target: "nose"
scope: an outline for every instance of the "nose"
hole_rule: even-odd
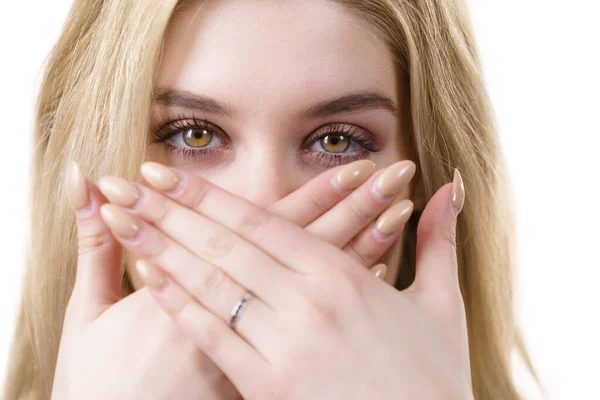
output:
[[[295,171],[293,164],[292,157],[287,157],[279,151],[265,147],[261,149],[255,149],[237,157],[228,167],[227,180],[226,189],[262,207],[267,208],[293,191],[302,184],[301,174]]]

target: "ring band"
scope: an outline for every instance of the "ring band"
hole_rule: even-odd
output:
[[[237,302],[232,311],[231,314],[228,324],[232,329],[235,329],[235,323],[237,319],[242,312],[245,308],[248,300],[253,296],[252,292],[249,290],[247,290],[243,297]]]

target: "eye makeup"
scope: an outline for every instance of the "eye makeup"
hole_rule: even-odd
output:
[[[151,145],[163,145],[166,150],[185,162],[197,162],[206,160],[232,148],[231,138],[216,124],[205,118],[199,118],[195,116],[185,117],[180,114],[174,119],[164,117],[151,128]],[[372,134],[365,129],[355,124],[344,123],[340,121],[332,121],[317,128],[302,141],[300,152],[311,164],[331,167],[363,159],[382,150],[381,142]],[[204,145],[200,147],[194,146],[199,142]]]

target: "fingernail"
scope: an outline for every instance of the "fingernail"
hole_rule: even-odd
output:
[[[400,230],[410,218],[413,210],[413,203],[411,200],[405,199],[395,203],[378,218],[376,224],[377,229],[384,235],[390,235]]]
[[[410,160],[403,160],[388,167],[376,181],[373,187],[373,191],[378,197],[382,198],[392,196],[398,194],[410,181],[413,177],[416,171],[416,166],[414,162]]]
[[[177,175],[168,167],[156,162],[144,162],[141,167],[141,174],[151,185],[160,190],[167,191],[174,189],[178,181]]]
[[[387,273],[387,265],[382,263],[372,267],[370,271],[374,274],[376,278],[378,278],[382,280],[384,280]]]
[[[461,212],[464,204],[465,197],[465,193],[464,184],[460,173],[457,167],[454,171],[454,178],[452,184],[451,210],[455,218]]]
[[[104,220],[109,227],[120,236],[131,238],[136,236],[139,232],[139,228],[134,217],[119,206],[112,204],[103,204],[100,209],[101,214]]]
[[[337,175],[332,178],[332,185],[342,191],[352,190],[364,183],[372,174],[375,170],[375,163],[369,160],[360,160],[347,165],[338,172]]]
[[[67,172],[66,189],[67,193],[67,197],[72,207],[76,210],[83,208],[90,203],[89,195],[86,181],[78,165],[75,161],[72,161]]]
[[[121,206],[128,207],[134,205],[139,197],[139,192],[137,188],[126,180],[118,177],[108,176],[99,178],[98,185],[100,190],[110,202]]]
[[[165,281],[162,273],[159,268],[151,263],[144,260],[138,259],[135,264],[139,275],[143,281],[145,285],[151,288],[156,289],[160,289],[164,285]]]

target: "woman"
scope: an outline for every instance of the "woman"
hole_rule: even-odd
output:
[[[519,399],[509,371],[511,351],[516,348],[528,363],[512,311],[512,220],[506,176],[468,20],[460,1],[420,0],[264,2],[108,1],[76,1],[50,59],[38,103],[34,166],[31,244],[20,315],[5,390],[5,399],[154,398],[252,399],[287,398],[434,398]]]

